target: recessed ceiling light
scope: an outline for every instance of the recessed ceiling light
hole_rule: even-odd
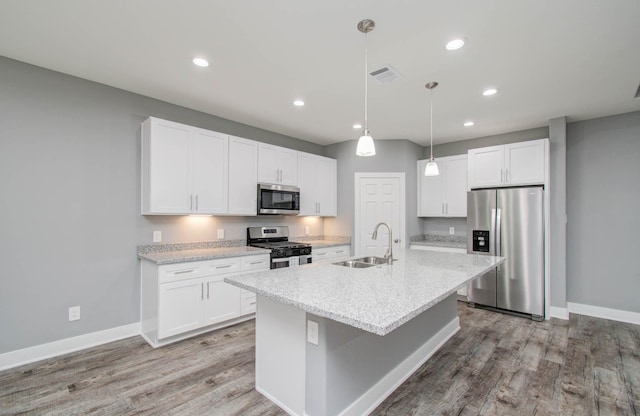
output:
[[[446,49],[449,50],[456,50],[462,47],[464,44],[465,43],[463,39],[456,39],[449,41],[446,45]]]
[[[209,62],[206,59],[197,57],[192,60],[192,61],[194,65],[201,67],[207,67],[209,66]]]
[[[300,107],[305,105],[305,103],[304,101],[300,99],[297,99],[293,101],[293,105],[296,106]]]
[[[493,95],[497,93],[497,89],[493,88],[488,88],[490,89],[486,89],[483,93],[484,96],[489,96]]]
[[[468,121],[464,123],[465,128],[466,127],[470,127],[474,125],[474,122],[472,121]]]
[[[362,128],[362,124],[358,123],[354,123],[356,124],[353,124],[353,129],[360,129]]]

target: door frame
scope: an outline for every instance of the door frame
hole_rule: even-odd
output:
[[[396,238],[400,238],[399,247],[406,247],[406,207],[405,184],[405,172],[354,172],[354,192],[355,196],[354,211],[354,235],[355,243],[354,247],[356,256],[361,254],[361,245],[359,236],[362,230],[360,230],[360,198],[361,180],[365,178],[395,178],[399,179],[399,199],[400,221],[400,230],[395,230]]]

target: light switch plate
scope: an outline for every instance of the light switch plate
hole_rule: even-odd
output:
[[[68,319],[69,321],[73,321],[80,320],[80,306],[76,306],[72,307],[69,307],[68,312]]]
[[[312,344],[317,345],[319,344],[319,326],[317,322],[309,320],[307,320],[307,341]]]
[[[224,229],[219,228],[218,230],[217,228],[217,239],[224,239],[224,234],[225,236]]]
[[[305,226],[304,229],[305,236],[308,236],[309,234],[309,226]]]
[[[162,242],[162,231],[153,231],[153,242],[155,243]]]

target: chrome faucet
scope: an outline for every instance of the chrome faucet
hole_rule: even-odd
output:
[[[371,238],[374,240],[378,239],[377,238],[377,234],[379,226],[382,225],[386,226],[388,228],[389,236],[388,243],[388,247],[384,256],[384,257],[387,261],[387,264],[391,265],[393,264],[393,260],[392,241],[393,243],[392,234],[392,230],[390,226],[386,223],[385,222],[381,222],[376,225],[372,235]]]

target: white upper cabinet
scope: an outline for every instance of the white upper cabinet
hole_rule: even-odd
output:
[[[417,211],[419,217],[466,217],[467,169],[467,155],[458,155],[436,159],[440,174],[436,176],[423,176],[427,160],[421,160],[417,162],[418,204]]]
[[[259,143],[258,152],[258,182],[263,183],[279,184],[297,186],[298,174],[297,151],[267,144]]]
[[[257,176],[258,154],[258,142],[233,136],[229,136],[229,176],[228,211],[229,215],[255,216],[257,212]]]
[[[335,159],[302,152],[298,152],[298,185],[300,189],[300,216],[337,216],[337,163]]]
[[[210,214],[227,213],[228,172],[227,155],[228,137],[222,134],[151,117],[142,123],[142,214],[191,214],[195,213]]]
[[[468,150],[469,188],[479,188],[501,186],[524,185],[541,184],[545,183],[548,160],[548,138],[530,141]]]

